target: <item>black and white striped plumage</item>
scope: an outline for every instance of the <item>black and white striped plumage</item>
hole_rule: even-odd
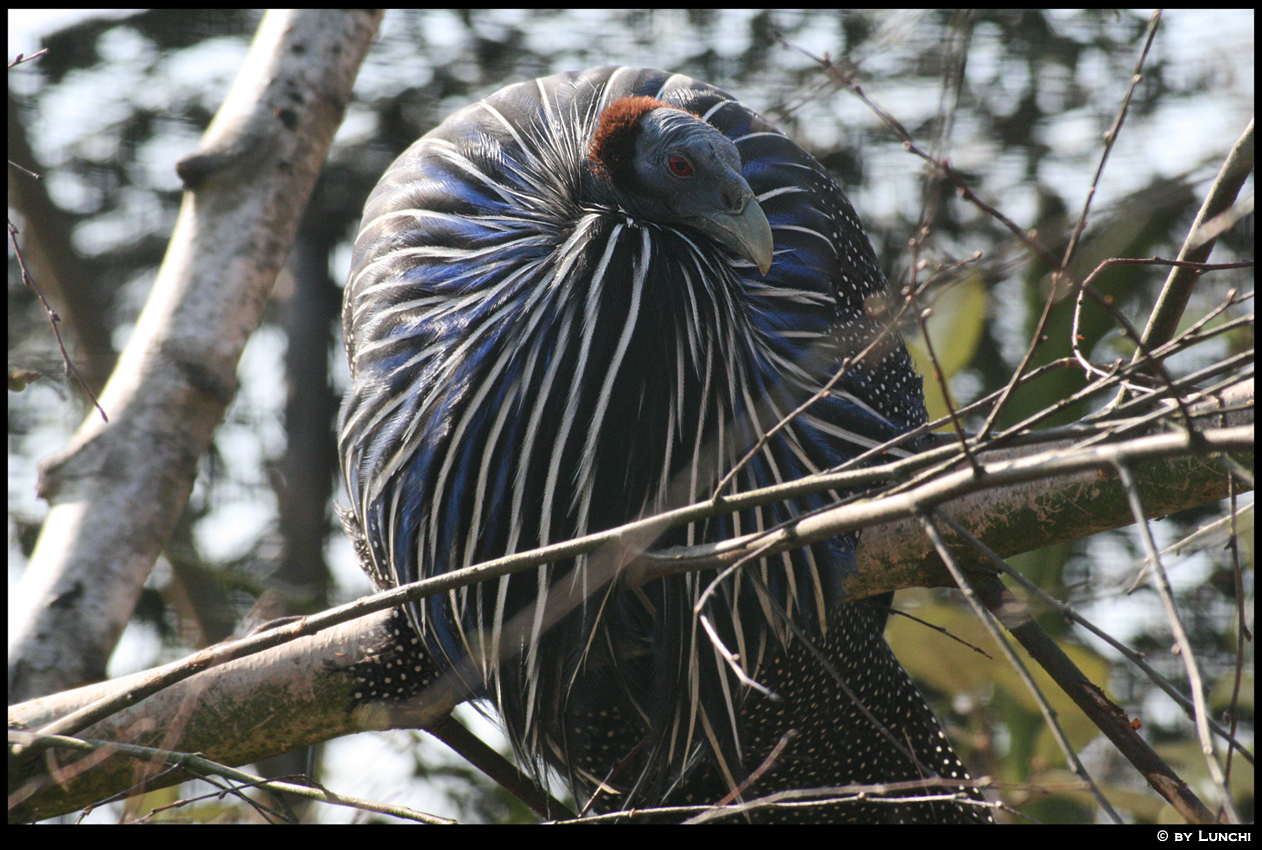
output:
[[[400,584],[603,529],[709,496],[717,480],[765,433],[880,334],[867,302],[885,295],[885,282],[858,219],[840,190],[816,161],[740,102],[696,80],[646,69],[602,68],[513,85],[453,115],[399,156],[367,202],[346,292],[343,326],[354,379],[342,413],[340,448],[354,520],[365,533],[368,570],[382,586]],[[965,775],[935,720],[881,637],[886,615],[876,606],[845,603],[839,582],[854,568],[854,541],[841,538],[752,566],[723,580],[701,610],[747,674],[785,697],[778,703],[738,683],[693,609],[714,574],[686,574],[630,590],[608,581],[598,553],[430,599],[409,612],[430,650],[451,663],[474,658],[478,693],[494,703],[518,752],[561,769],[580,793],[607,785],[599,808],[716,801],[757,767],[787,728],[801,736],[746,797],[790,787],[915,779],[925,775],[839,695],[843,693],[770,610],[778,605],[824,647],[866,705],[933,773]],[[887,335],[831,392],[773,436],[737,475],[735,487],[748,490],[832,468],[924,421],[921,384],[900,341]],[[654,547],[705,542],[767,528],[830,501],[812,496],[668,532]],[[965,803],[839,804],[826,814],[832,820],[970,820],[976,815]],[[585,601],[552,628],[543,627],[548,602],[576,591]]]

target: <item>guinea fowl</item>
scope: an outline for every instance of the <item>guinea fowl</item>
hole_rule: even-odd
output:
[[[765,487],[838,467],[924,422],[923,386],[899,337],[870,306],[888,287],[850,202],[820,164],[747,106],[695,79],[648,69],[605,67],[512,85],[450,116],[395,160],[367,202],[345,294],[344,329],[353,378],[340,421],[340,454],[352,504],[347,518],[370,576],[386,588],[613,527],[709,497],[725,474],[737,469],[728,492]],[[585,554],[423,600],[406,609],[426,651],[497,712],[519,757],[538,770],[550,764],[598,811],[719,802],[737,788],[744,800],[787,789],[969,777],[936,719],[882,637],[888,605],[847,600],[842,582],[856,570],[854,536],[843,536],[729,570],[672,575],[632,588],[614,576],[638,551]],[[798,809],[758,808],[741,817],[763,820],[982,822],[990,817],[978,791],[941,784]],[[643,546],[694,545],[761,531],[835,502],[837,493],[803,495],[670,529]],[[749,778],[790,730],[787,746],[751,784]]]

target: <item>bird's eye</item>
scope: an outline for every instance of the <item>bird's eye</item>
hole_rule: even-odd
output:
[[[672,174],[677,177],[690,177],[693,173],[693,167],[690,161],[681,155],[675,154],[669,157],[668,166]]]

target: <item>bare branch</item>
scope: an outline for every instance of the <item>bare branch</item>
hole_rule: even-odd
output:
[[[105,661],[134,609],[141,588],[188,500],[197,466],[236,391],[238,358],[260,317],[336,128],[381,13],[269,13],[233,90],[205,137],[201,151],[181,167],[189,188],[167,254],[147,306],[100,400],[112,421],[89,416],[68,446],[44,464],[40,492],[53,505],[18,591],[22,616],[13,626],[10,648],[10,695],[20,699],[103,678]]]

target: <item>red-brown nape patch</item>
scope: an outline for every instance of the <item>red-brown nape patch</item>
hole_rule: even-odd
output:
[[[614,101],[602,114],[590,147],[588,157],[593,168],[608,175],[610,179],[619,182],[632,166],[636,137],[639,130],[639,123],[645,114],[659,108],[680,109],[650,96],[631,96]]]

